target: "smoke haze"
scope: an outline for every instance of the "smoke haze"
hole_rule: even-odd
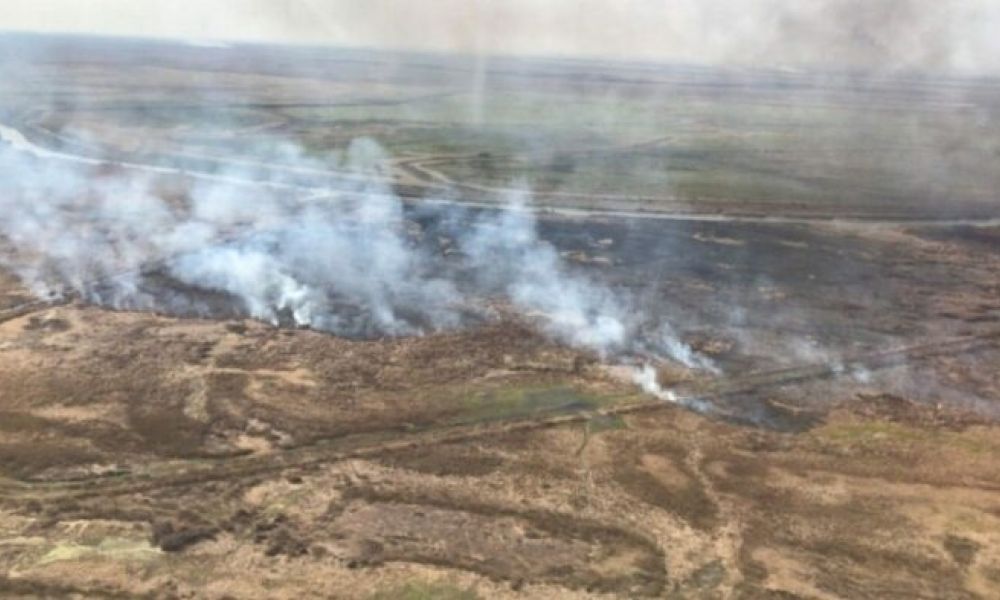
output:
[[[246,138],[223,135],[209,151],[211,176],[196,175],[182,202],[162,194],[156,176],[185,170],[118,163],[143,160],[142,128],[108,127],[113,137],[128,133],[127,151],[72,163],[55,151],[0,148],[0,238],[15,250],[0,258],[41,297],[77,296],[102,306],[215,317],[248,316],[276,325],[306,327],[352,337],[414,335],[462,327],[515,314],[564,343],[607,357],[669,358],[690,368],[714,372],[717,366],[689,344],[690,321],[651,287],[618,285],[564,259],[554,243],[540,235],[528,192],[509,192],[503,210],[474,210],[434,198],[415,212],[432,216],[431,228],[395,195],[381,170],[390,158],[372,139],[316,138],[314,128],[352,126],[378,138],[380,123],[460,123],[452,140],[477,140],[471,160],[498,169],[497,186],[507,170],[553,155],[545,173],[559,175],[551,190],[532,182],[539,196],[573,192],[572,177],[620,199],[652,186],[659,193],[707,182],[726,192],[730,174],[742,193],[763,174],[787,176],[794,193],[847,189],[856,207],[925,193],[942,206],[968,188],[992,199],[994,137],[976,135],[996,122],[996,105],[948,81],[911,93],[919,110],[908,114],[911,89],[851,97],[852,112],[827,112],[843,90],[805,83],[800,91],[780,77],[748,90],[738,113],[728,104],[702,111],[731,80],[706,78],[694,97],[675,97],[685,86],[607,85],[628,66],[611,63],[557,85],[549,73],[534,80],[526,61],[489,59],[494,55],[552,55],[776,67],[992,73],[999,8],[983,1],[850,0],[801,3],[773,0],[509,2],[256,2],[142,3],[96,0],[85,8],[51,0],[0,17],[1,28],[447,51],[472,55],[476,67],[471,96],[448,96],[468,82],[445,69],[397,73],[393,57],[368,64],[348,58],[329,67],[331,79],[364,83],[351,95],[308,79],[327,67],[278,61],[257,78],[217,70],[200,47],[185,49],[213,68],[173,76],[136,51],[133,78],[119,91],[86,63],[59,72],[42,50],[10,87],[22,86],[25,116],[48,102],[56,137],[67,122],[69,137],[87,145],[87,123],[101,123],[107,107],[131,107],[121,115],[153,127],[176,105],[192,110],[192,120],[165,136],[186,142],[224,118],[200,109],[269,103],[293,115],[277,134],[266,119]],[[841,360],[817,344],[788,343],[773,353],[774,340],[755,331],[733,338],[737,348],[781,362]],[[343,194],[299,184],[294,172],[313,173],[318,181],[335,169],[354,187]],[[400,84],[427,83],[429,90],[371,100],[368,85],[381,77]],[[417,151],[392,146],[402,159],[424,152],[446,155],[463,149],[417,136]],[[648,368],[637,372],[636,383],[662,400],[677,401]],[[632,189],[615,182],[658,169],[669,174]],[[809,320],[807,310],[792,316],[787,308],[762,325]],[[593,145],[615,158],[605,164],[578,150]],[[741,240],[701,236],[698,244],[743,244]],[[508,143],[525,156],[506,165],[502,155]],[[357,116],[345,109],[364,100],[372,104]],[[284,176],[268,169],[254,158],[281,165]],[[572,111],[555,106],[578,93]],[[239,64],[245,51],[221,50]],[[268,151],[238,147],[244,138]],[[322,121],[323,109],[345,116]],[[517,135],[491,137],[504,127]],[[522,68],[526,76],[504,80]]]
[[[1000,22],[1000,5],[990,0],[822,0],[802,3],[785,0],[571,0],[438,0],[433,2],[325,0],[182,0],[171,2],[136,2],[129,0],[41,0],[7,7],[0,19],[0,29],[218,40],[237,40],[497,54],[552,55],[762,66],[815,66],[871,70],[925,69],[997,74],[994,58],[1000,49],[995,33]]]
[[[340,167],[357,174],[357,187],[345,194],[316,197],[288,192],[277,197],[222,182],[251,179],[251,174],[235,171],[195,184],[186,202],[164,200],[152,176],[95,173],[94,167],[60,160],[40,160],[17,147],[0,147],[0,210],[9,217],[0,221],[0,233],[17,251],[2,258],[40,297],[58,297],[73,293],[90,302],[122,309],[158,310],[183,314],[212,314],[213,294],[236,300],[240,313],[277,325],[303,326],[347,336],[413,335],[459,327],[497,316],[488,306],[497,301],[534,321],[552,337],[603,356],[621,353],[667,356],[691,366],[709,368],[663,324],[651,340],[640,339],[639,331],[653,328],[628,312],[630,298],[569,269],[552,245],[538,237],[527,194],[515,194],[507,209],[473,214],[458,206],[439,203],[434,220],[442,232],[454,236],[457,250],[448,261],[430,247],[420,225],[406,217],[402,202],[376,174],[384,155],[374,140],[360,139],[351,144]],[[300,166],[320,168],[300,158]]]

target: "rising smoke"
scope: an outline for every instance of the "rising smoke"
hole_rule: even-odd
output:
[[[16,251],[2,259],[41,297],[76,295],[87,301],[122,309],[157,310],[181,314],[210,314],[213,306],[204,294],[224,295],[239,305],[241,313],[272,324],[306,327],[346,336],[416,335],[459,327],[496,316],[488,307],[499,302],[562,342],[606,356],[628,354],[667,356],[694,368],[712,367],[678,339],[668,324],[649,324],[629,311],[630,297],[566,266],[555,247],[539,237],[528,193],[513,194],[504,210],[472,212],[455,205],[437,203],[435,219],[453,239],[448,259],[405,212],[403,203],[377,174],[385,157],[375,141],[364,139],[351,143],[339,167],[353,174],[356,187],[340,194],[261,193],[260,186],[233,185],[257,173],[231,172],[198,182],[183,201],[165,199],[152,175],[132,172],[95,175],[95,167],[56,160],[42,160],[14,148],[0,148],[0,176],[6,188],[0,198],[0,234]]]

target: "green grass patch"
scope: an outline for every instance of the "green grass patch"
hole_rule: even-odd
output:
[[[590,433],[594,434],[609,431],[614,431],[627,429],[627,425],[624,419],[619,415],[596,415],[589,420],[587,425]]]
[[[411,582],[394,588],[377,592],[371,596],[369,600],[479,600],[480,596],[473,590],[462,588],[452,584],[442,583]]]
[[[470,423],[520,419],[550,414],[568,414],[594,410],[613,403],[620,399],[613,397],[604,397],[579,391],[571,386],[549,386],[551,387],[505,388],[477,392],[464,400],[460,416],[456,419],[460,423]]]

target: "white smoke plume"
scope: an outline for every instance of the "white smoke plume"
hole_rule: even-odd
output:
[[[523,193],[509,198],[509,207],[495,217],[481,219],[470,234],[461,240],[462,248],[476,269],[478,277],[487,285],[502,287],[515,306],[529,312],[537,312],[544,318],[547,328],[551,333],[573,345],[599,350],[603,353],[623,350],[628,341],[622,301],[608,289],[580,276],[567,272],[558,253],[552,245],[538,238],[534,215],[526,208],[527,196]]]
[[[662,400],[672,403],[678,403],[678,396],[672,391],[662,387],[658,380],[656,369],[647,363],[641,367],[636,369],[633,373],[633,382],[641,388],[645,392]]]
[[[154,175],[127,169],[102,173],[100,168],[31,155],[16,148],[0,148],[0,177],[2,181],[0,236],[13,250],[0,259],[42,297],[74,294],[87,301],[122,309],[146,309],[187,314],[212,314],[212,300],[240,306],[239,313],[277,325],[303,326],[347,336],[411,335],[454,328],[489,316],[484,300],[499,299],[534,322],[553,338],[606,357],[631,353],[664,356],[698,369],[712,366],[679,340],[669,325],[651,326],[629,310],[630,298],[567,267],[552,244],[540,238],[526,192],[510,198],[508,208],[474,215],[446,205],[444,218],[465,219],[454,229],[456,254],[448,260],[420,241],[419,225],[407,218],[402,202],[377,174],[384,155],[372,140],[357,140],[349,146],[341,168],[353,173],[356,187],[346,193],[321,195],[293,189],[278,193],[266,186],[232,185],[260,173],[226,173],[218,178],[198,180],[182,202],[159,193]]]
[[[698,412],[706,413],[712,411],[712,405],[704,400],[699,398],[688,396],[680,396],[674,391],[663,387],[658,380],[657,370],[651,365],[647,363],[632,370],[632,381],[646,393],[665,402],[677,404]]]

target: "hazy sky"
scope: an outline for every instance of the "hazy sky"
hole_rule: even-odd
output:
[[[549,54],[654,59],[708,63],[739,63],[776,66],[820,63],[828,65],[890,69],[917,67],[993,72],[1000,71],[993,58],[1000,55],[1000,0],[0,0],[0,29],[73,32],[196,39],[239,40],[441,50],[481,51],[502,54]]]

